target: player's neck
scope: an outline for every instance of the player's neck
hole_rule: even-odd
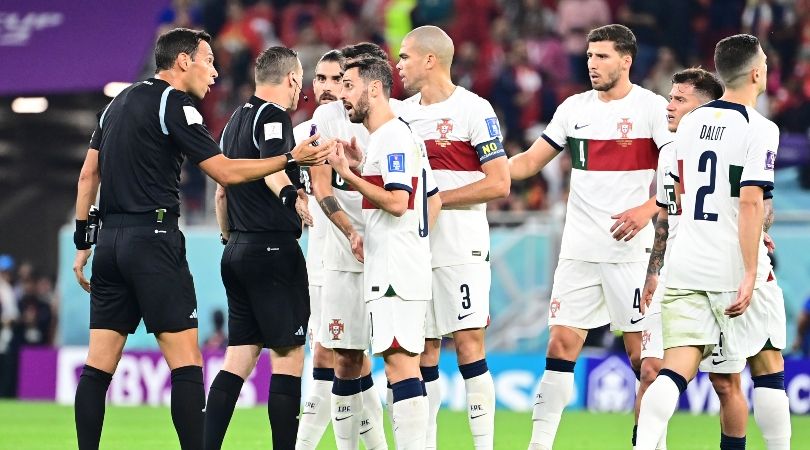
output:
[[[396,117],[389,105],[387,99],[383,102],[378,103],[369,113],[363,125],[369,130],[369,134],[373,133],[383,125]]]
[[[752,85],[737,89],[729,88],[726,89],[723,95],[720,99],[728,102],[735,103],[751,107],[755,107],[757,99],[759,94],[756,86],[752,84]]]
[[[618,81],[615,86],[610,89],[606,91],[597,91],[599,100],[606,102],[622,99],[628,95],[632,89],[633,85],[629,79],[630,78],[623,78]]]
[[[257,85],[254,94],[254,96],[266,102],[271,102],[286,109],[289,109],[289,103],[291,102],[290,93],[280,86],[268,85]]]
[[[436,80],[431,80],[423,86],[420,92],[421,95],[420,104],[424,106],[430,105],[435,103],[439,103],[448,99],[452,95],[456,88],[449,76],[439,78]]]

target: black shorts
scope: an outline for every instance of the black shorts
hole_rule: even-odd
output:
[[[186,259],[185,238],[175,223],[140,225],[141,220],[104,221],[104,227],[100,230],[92,264],[90,329],[108,329],[133,334],[142,317],[148,333],[180,331],[197,327],[197,303],[192,278]]]
[[[221,272],[228,299],[228,314],[229,346],[261,344],[265,348],[277,348],[303,345],[310,313],[308,283],[305,258],[293,233],[245,233],[233,232],[224,250],[221,262]]]

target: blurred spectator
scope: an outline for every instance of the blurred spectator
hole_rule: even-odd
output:
[[[20,346],[39,346],[51,344],[51,328],[53,317],[51,306],[38,294],[37,283],[33,278],[24,282],[23,287],[23,294],[19,301],[20,316],[14,330],[14,337],[15,345]]]
[[[215,310],[212,315],[212,318],[214,326],[214,332],[203,342],[203,350],[224,350],[227,348],[228,342],[227,336],[224,330],[225,320],[224,313],[220,310]]]
[[[584,85],[588,84],[588,76],[586,51],[587,47],[586,36],[591,29],[611,23],[610,11],[605,0],[560,0],[557,11],[557,30],[562,38],[569,61],[569,67],[572,80],[577,83]]]
[[[628,0],[624,7],[620,9],[618,17],[619,22],[627,26],[632,30],[636,37],[638,48],[631,70],[631,80],[635,83],[639,83],[645,79],[656,60],[657,50],[661,40],[661,28],[660,24],[666,13],[663,2],[659,1],[635,0]]]
[[[672,85],[672,77],[674,73],[684,69],[678,62],[672,49],[665,47],[661,47],[658,51],[658,59],[650,71],[648,76],[643,83],[644,87],[658,94],[668,98]]]
[[[810,357],[810,296],[804,303],[803,307],[797,318],[797,326],[796,324],[797,333],[793,341],[792,350],[798,353],[803,357]]]
[[[16,392],[16,386],[17,354],[12,344],[14,327],[19,317],[17,298],[12,287],[12,277],[14,266],[14,259],[9,255],[3,253],[0,257],[0,397],[13,397]]]
[[[454,12],[454,0],[417,0],[411,14],[411,20],[414,28],[425,25],[434,25],[442,27],[446,26],[452,17]]]

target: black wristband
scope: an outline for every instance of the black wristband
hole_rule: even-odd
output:
[[[279,197],[283,205],[289,208],[294,209],[296,200],[298,195],[297,190],[292,184],[283,187],[279,193]]]
[[[75,220],[75,230],[73,236],[74,244],[77,250],[84,250],[92,248],[91,244],[87,244],[86,237],[87,220]]]

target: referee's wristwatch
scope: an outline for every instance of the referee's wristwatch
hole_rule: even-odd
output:
[[[288,169],[293,167],[297,165],[297,162],[293,156],[291,152],[288,152],[284,154],[287,160],[286,163],[286,168]]]

